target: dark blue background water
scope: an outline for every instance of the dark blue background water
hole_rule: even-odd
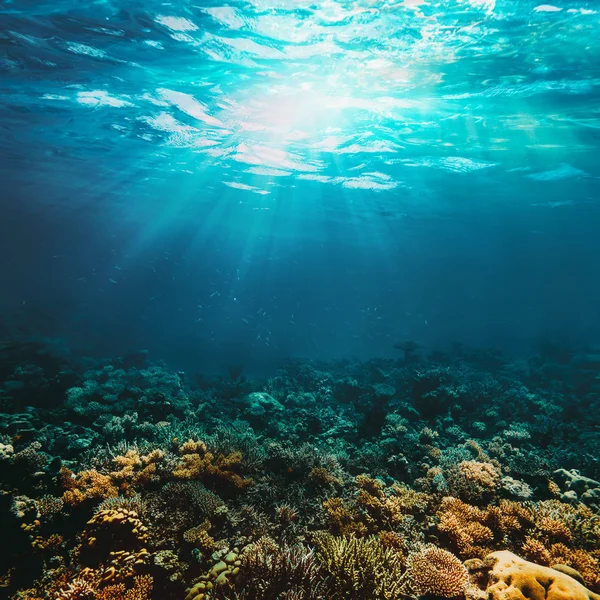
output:
[[[485,0],[438,2],[233,2],[229,3],[31,2],[17,0],[0,4],[0,305],[3,335],[59,336],[75,350],[105,356],[141,347],[184,368],[217,368],[236,362],[263,369],[292,354],[325,357],[396,355],[393,344],[408,338],[429,347],[459,342],[521,351],[542,335],[594,344],[600,335],[600,207],[600,8],[593,2],[509,2]]]

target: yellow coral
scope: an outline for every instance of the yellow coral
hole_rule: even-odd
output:
[[[177,479],[211,479],[223,484],[227,484],[239,489],[245,488],[252,483],[251,479],[244,478],[236,472],[240,465],[242,457],[240,452],[233,452],[227,455],[220,454],[216,456],[208,450],[206,443],[189,440],[180,446],[181,459],[179,464],[172,473]]]
[[[401,554],[390,548],[385,548],[377,537],[359,538],[352,536],[334,536],[318,531],[313,537],[325,571],[329,574],[331,585],[331,594],[328,598],[385,598],[391,600],[400,597],[400,580],[402,560]]]
[[[340,486],[344,483],[341,479],[330,473],[327,469],[320,467],[314,467],[309,474],[309,479],[314,483],[320,486],[326,487],[329,486]]]
[[[100,473],[94,469],[82,471],[75,476],[71,471],[63,467],[61,470],[61,480],[65,488],[67,488],[62,497],[64,502],[72,506],[76,506],[89,499],[103,499],[118,496],[119,490],[112,480],[110,476]]]
[[[214,538],[210,536],[208,532],[211,526],[210,522],[206,519],[202,524],[187,530],[182,534],[185,541],[193,545],[204,553],[208,553],[212,552],[215,546],[215,542]]]
[[[600,600],[600,595],[594,594],[575,579],[560,571],[529,562],[508,551],[501,551],[493,553],[486,557],[486,561],[492,568],[490,575],[490,583],[487,588],[487,597],[491,600]]]
[[[153,578],[148,575],[135,576],[133,586],[128,588],[122,583],[107,586],[101,589],[96,592],[95,600],[150,600],[153,588]]]
[[[467,558],[482,557],[489,553],[488,544],[493,541],[494,537],[492,530],[483,524],[488,514],[483,510],[465,503],[458,499],[451,497],[445,497],[442,501],[438,517],[438,530],[447,535],[461,555]]]
[[[240,571],[241,561],[237,553],[237,548],[230,552],[219,561],[190,588],[186,590],[185,600],[203,600],[212,589],[216,587],[226,587],[237,577]]]

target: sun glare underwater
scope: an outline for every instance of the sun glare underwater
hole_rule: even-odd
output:
[[[0,600],[398,600],[421,597],[466,600],[600,600],[600,0],[179,0],[0,0],[0,538]]]

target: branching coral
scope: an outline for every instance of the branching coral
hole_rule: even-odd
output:
[[[344,535],[355,534],[359,536],[366,535],[367,531],[367,527],[362,521],[362,516],[348,508],[341,498],[331,498],[323,501],[323,507],[327,516],[331,529],[334,533]]]
[[[136,450],[128,450],[125,455],[114,457],[113,462],[117,469],[104,474],[94,469],[82,471],[76,475],[64,467],[61,471],[61,482],[66,489],[62,498],[65,503],[74,506],[78,505],[90,499],[101,499],[112,498],[122,495],[133,495],[137,489],[143,487],[152,482],[158,481],[157,472],[158,464],[164,457],[164,452],[157,449],[146,455],[140,456]]]
[[[333,536],[329,534],[321,533],[314,537],[318,555],[328,576],[329,599],[351,598],[358,600],[377,598],[393,599],[400,596],[401,555],[391,548],[385,548],[377,537],[358,538],[353,536]]]
[[[61,480],[66,490],[62,497],[63,501],[67,504],[74,506],[78,505],[90,499],[103,499],[118,496],[119,490],[117,486],[113,481],[110,476],[100,473],[94,469],[82,471],[75,476],[70,470],[64,467],[61,471]]]
[[[201,479],[207,482],[215,482],[239,489],[243,489],[252,483],[251,479],[244,478],[236,472],[239,468],[242,458],[241,453],[233,452],[227,455],[220,454],[216,456],[208,450],[207,445],[200,441],[187,440],[179,449],[181,456],[181,461],[172,474],[179,479]]]
[[[215,542],[214,538],[210,536],[208,532],[211,526],[210,522],[207,520],[201,524],[187,530],[183,534],[183,538],[187,543],[191,544],[204,553],[208,553],[212,552],[215,546]]]
[[[55,600],[94,600],[96,597],[96,589],[91,583],[84,579],[78,578],[68,584],[65,588],[58,591],[55,596]]]
[[[429,505],[429,498],[426,494],[418,492],[397,484],[391,487],[387,487],[380,481],[363,474],[356,477],[355,482],[360,490],[351,505],[340,498],[329,498],[322,503],[329,521],[332,532],[338,534],[355,534],[359,536],[376,533],[380,531],[390,531],[400,527],[408,516],[423,518]]]
[[[101,589],[96,592],[95,600],[150,600],[153,588],[153,580],[151,576],[147,575],[139,575],[134,578],[133,582],[133,586],[129,587],[122,583],[107,586]]]
[[[249,598],[260,598],[264,600],[277,600],[286,594],[293,593],[298,600],[316,600],[323,597],[323,578],[320,567],[315,557],[314,552],[300,545],[279,545],[270,538],[262,538],[255,543],[249,545],[242,551],[239,584]]]
[[[499,487],[501,474],[492,463],[469,460],[460,462],[454,467],[448,471],[446,478],[451,493],[461,499],[469,502],[480,503],[488,501],[493,497]]]
[[[437,516],[438,521],[437,529],[446,536],[461,556],[468,558],[477,557],[481,558],[489,553],[489,547],[495,536],[488,526],[484,525],[487,515],[484,510],[465,503],[458,499],[446,496],[443,500]]]
[[[162,450],[156,449],[145,455],[140,455],[136,450],[130,449],[123,455],[115,457],[113,460],[114,465],[118,468],[110,473],[111,478],[118,486],[120,490],[124,495],[128,495],[131,491],[149,484],[149,483],[159,481],[158,472],[159,463],[164,459],[165,455]]]

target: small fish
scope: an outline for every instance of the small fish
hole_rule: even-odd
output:
[[[118,282],[115,280],[111,278],[109,278],[109,282],[113,284],[117,284]]]

